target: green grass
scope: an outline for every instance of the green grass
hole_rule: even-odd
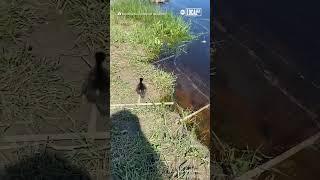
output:
[[[0,2],[0,41],[5,42],[5,43],[12,42],[17,43],[20,39],[22,37],[27,35],[31,31],[34,24],[40,22],[41,18],[37,13],[37,9],[31,5],[22,0],[13,0],[11,1],[5,0]]]
[[[60,130],[69,131],[66,127],[61,127],[59,122],[64,121],[69,121],[67,114],[78,106],[80,102],[77,93],[72,85],[65,81],[58,70],[60,66],[58,61],[35,57],[26,49],[16,50],[18,49],[12,49],[1,52],[0,61],[1,65],[0,70],[0,123],[14,128],[15,122],[30,122],[29,127],[36,131],[40,131],[47,128]],[[76,151],[72,151],[66,154],[66,158],[81,167],[85,167],[88,171],[92,172],[99,168],[90,164],[96,164],[103,157],[104,153],[100,151],[97,153],[96,147],[90,146],[90,150],[84,149]],[[86,145],[87,142],[79,141],[78,144]],[[25,146],[24,150],[30,150],[31,146]],[[18,167],[26,170],[30,167]],[[45,165],[49,166],[52,164],[41,164],[37,166]],[[4,133],[6,131],[1,131],[0,137]],[[58,177],[59,173],[54,173],[50,175],[57,175]],[[46,171],[42,171],[42,173],[48,175]],[[20,153],[17,158],[22,158]],[[79,129],[73,129],[76,133]],[[37,162],[25,162],[32,164]],[[33,155],[31,152],[27,155]]]
[[[33,127],[41,130],[41,126],[45,126],[49,118],[52,124],[54,120],[65,117],[65,113],[77,106],[76,95],[74,88],[71,85],[64,81],[58,70],[59,66],[58,61],[50,61],[43,59],[33,57],[30,52],[25,49],[20,50],[11,50],[3,51],[0,56],[0,93],[1,91],[0,98],[1,122],[10,124],[16,121],[23,121],[32,122]]]
[[[111,157],[111,171],[114,177],[118,177],[121,179],[160,179],[160,174],[157,169],[161,167],[161,162],[153,152],[152,154],[153,149],[146,141],[145,137],[141,134],[137,134],[133,136],[125,135],[126,131],[122,131],[113,126],[112,134]],[[118,117],[117,121],[125,121],[125,116],[121,119]]]
[[[139,14],[144,13],[161,13],[160,9],[153,4],[146,0],[119,0],[114,3],[111,7],[111,25],[119,24],[123,24],[130,23],[130,31],[127,32],[126,36],[119,35],[119,29],[115,28],[111,28],[111,34],[114,38],[112,39],[117,42],[122,42],[128,40],[134,43],[141,44],[148,49],[150,58],[147,60],[151,60],[158,56],[163,49],[170,50],[174,49],[177,45],[184,41],[188,41],[195,37],[189,34],[190,24],[184,22],[182,18],[175,16],[170,12],[165,13],[165,15],[148,15],[120,16],[116,15],[120,12],[123,13]]]
[[[68,23],[72,28],[78,35],[78,39],[76,40],[75,44],[81,47],[85,46],[92,52],[103,49],[108,51],[109,47],[108,39],[109,40],[109,14],[109,1],[93,0],[51,0],[52,5],[63,12],[65,12],[68,18]]]
[[[212,157],[212,166],[215,172],[212,177],[216,178],[227,179],[227,177],[232,178],[240,176],[250,170],[255,168],[271,158],[261,153],[259,147],[255,150],[249,149],[249,147],[246,149],[239,149],[218,139],[212,138],[215,146],[214,150],[214,157]],[[220,147],[223,146],[223,148]],[[211,136],[214,137],[216,136]],[[224,172],[223,170],[224,167]]]
[[[0,118],[1,130],[0,135],[15,133],[26,133],[20,130],[25,131],[29,130],[35,133],[50,131],[61,132],[70,132],[79,133],[82,129],[67,126],[70,125],[80,125],[71,118],[69,113],[80,107],[80,99],[79,95],[80,89],[76,90],[76,82],[67,82],[61,74],[61,65],[58,59],[35,56],[28,48],[26,44],[26,39],[32,32],[37,24],[47,16],[47,8],[57,7],[57,9],[66,10],[72,26],[76,32],[78,31],[80,36],[77,42],[82,47],[86,41],[91,49],[100,48],[107,48],[107,42],[100,40],[109,34],[105,30],[108,23],[102,19],[108,16],[102,11],[99,15],[94,11],[89,11],[85,8],[91,1],[84,3],[84,1],[74,1],[52,0],[50,5],[46,3],[38,4],[38,1],[32,1],[36,4],[31,4],[31,1],[22,0],[0,1],[0,39],[1,43],[0,64]],[[94,175],[100,170],[107,172],[106,166],[110,152],[104,147],[89,143],[86,139],[72,141],[75,145],[83,146],[87,144],[88,148],[82,148],[70,151],[59,151],[65,156],[63,157]],[[44,166],[49,166],[51,178],[60,174],[59,169],[64,167],[61,162],[56,170],[53,163],[50,159],[44,157],[40,163],[37,155],[35,161],[31,162],[22,161],[26,166],[22,167],[18,166],[15,173],[19,175],[25,175],[23,170],[30,174],[30,166],[37,166],[37,170],[42,171],[32,177],[36,178],[43,179],[44,175],[48,175],[48,169]],[[11,154],[18,160],[22,160],[26,157],[34,156],[40,145],[27,145],[22,148],[14,149]],[[27,125],[23,129],[19,127],[16,129],[15,122],[22,122],[25,121]],[[105,4],[102,4],[95,1],[94,7],[109,7]],[[72,5],[79,5],[72,8],[67,3],[75,3]],[[64,141],[61,147],[67,144]],[[87,22],[90,27],[85,27]],[[8,160],[2,157],[1,160]],[[77,25],[74,23],[81,23]]]
[[[166,72],[155,68],[152,64],[148,63],[146,59],[147,53],[142,46],[131,43],[112,43],[113,49],[112,48],[111,56],[112,60],[110,64],[111,65],[110,70],[111,89],[110,92],[111,99],[111,103],[135,103],[137,100],[137,96],[135,92],[136,81],[141,77],[145,77],[148,82],[151,83],[147,91],[152,95],[151,100],[159,102],[160,101],[167,97],[165,100],[170,101],[172,100],[172,95],[174,91],[175,80],[175,76],[171,73]],[[124,35],[126,33],[122,30],[118,32]],[[115,28],[120,26],[111,26]],[[111,41],[113,40],[113,36],[111,36]]]
[[[123,113],[123,115],[113,120],[112,143],[112,172],[115,176],[121,174],[123,179],[183,179],[195,177],[201,175],[204,180],[206,176],[205,168],[209,168],[209,154],[208,149],[199,143],[196,139],[195,130],[189,131],[185,124],[176,124],[172,118],[174,113],[164,106],[160,106],[158,107],[146,107],[133,109],[127,111],[136,116],[137,120]],[[129,134],[118,129],[116,124],[131,124],[130,121],[138,121],[141,130],[134,136],[130,136]]]
[[[209,152],[207,148],[198,142],[196,135],[196,125],[192,126],[182,123],[176,123],[176,121],[189,113],[183,110],[181,117],[171,107],[165,106],[157,107],[141,107],[124,111],[115,109],[111,112],[116,114],[121,113],[117,117],[113,117],[111,150],[112,156],[112,165],[111,170],[113,175],[121,179],[184,179],[196,177],[203,179],[209,179]],[[150,62],[157,57],[165,44],[170,45],[173,50],[177,45],[192,38],[189,32],[189,26],[179,18],[169,14],[162,16],[117,16],[118,12],[128,13],[139,12],[146,13],[159,11],[155,6],[146,1],[119,0],[121,1],[115,1],[111,9],[110,19],[111,21],[111,55],[111,104],[122,103],[135,103],[137,96],[134,90],[137,81],[140,76],[147,80],[147,93],[152,94],[151,98],[148,102],[157,102],[165,100],[172,101],[176,77],[171,73],[165,72],[154,67]],[[135,126],[133,122],[136,122],[139,130],[134,136],[130,135],[130,129]]]
[[[22,179],[32,179],[36,180],[47,179],[95,179],[98,171],[105,167],[108,159],[106,157],[110,155],[105,146],[103,147],[96,144],[92,144],[80,139],[73,142],[87,148],[80,148],[69,151],[52,151],[57,147],[50,143],[44,146],[44,145],[39,143],[25,144],[23,145],[11,152],[17,155],[15,157],[18,161],[7,159],[8,163],[5,169],[0,169],[5,171],[3,178],[1,171],[0,178],[3,179],[10,179],[14,177]],[[89,174],[91,178],[87,178]],[[59,147],[64,147],[64,145]]]

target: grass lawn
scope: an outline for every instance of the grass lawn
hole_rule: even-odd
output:
[[[111,169],[113,176],[122,179],[191,179],[195,178],[204,179],[209,179],[209,152],[207,148],[198,142],[193,128],[189,128],[184,124],[175,123],[181,118],[170,106],[158,106],[156,107],[142,107],[131,109],[114,109],[111,111],[112,127],[112,165]],[[115,1],[111,8],[110,18],[111,24],[110,28],[111,34],[111,63],[111,104],[130,103],[136,103],[138,99],[134,88],[137,84],[140,77],[143,77],[147,88],[146,102],[159,102],[165,99],[171,101],[174,90],[175,79],[174,75],[160,70],[151,65],[150,62],[156,58],[162,50],[162,46],[167,46],[170,50],[183,41],[187,41],[193,38],[188,32],[189,26],[180,19],[170,14],[162,16],[117,16],[118,12],[127,13],[154,13],[160,11],[154,5],[146,1],[121,0]]]
[[[182,42],[194,38],[189,33],[188,24],[170,14],[163,16],[125,17],[117,16],[118,11],[146,12],[144,11],[159,12],[154,6],[144,1],[121,0],[115,2],[111,8],[110,21],[108,20],[109,6],[107,1],[53,0],[49,1],[33,0],[18,0],[10,1],[0,1],[1,14],[0,19],[0,47],[6,49],[0,56],[1,65],[0,72],[0,107],[1,123],[5,124],[13,121],[31,121],[32,129],[44,131],[53,130],[78,133],[82,128],[67,128],[78,120],[71,122],[71,113],[79,108],[80,100],[78,96],[80,84],[66,80],[71,77],[81,79],[81,75],[78,71],[86,71],[88,67],[80,65],[83,63],[80,58],[61,56],[61,52],[79,54],[83,51],[92,53],[98,49],[109,50],[108,40],[109,36],[108,25],[110,23],[110,45],[111,104],[122,103],[136,103],[138,98],[134,90],[139,78],[144,76],[148,91],[145,100],[149,102],[158,102],[164,100],[172,100],[175,78],[172,74],[156,69],[149,63],[157,57],[164,47],[171,49]],[[189,179],[195,177],[202,179],[209,179],[209,150],[197,141],[194,130],[184,124],[177,124],[176,121],[181,117],[171,108],[167,106],[133,108],[128,110],[111,109],[112,130],[111,155],[109,159],[108,149],[89,143],[84,139],[74,143],[81,145],[85,144],[90,147],[65,152],[62,156],[72,163],[87,170],[91,175],[95,176],[101,171],[106,171],[106,164],[110,158],[112,174],[115,179]],[[28,40],[35,35],[41,34],[57,37],[50,39],[57,44],[44,43],[28,51]],[[72,31],[77,35],[75,39],[62,39],[66,33],[45,28],[48,26],[55,27],[63,26],[62,31]],[[33,146],[18,155],[27,156],[38,151],[38,145]],[[68,49],[64,44],[72,44],[73,50]],[[60,70],[67,67],[67,76]],[[56,58],[46,58],[53,53]],[[61,124],[56,122],[57,119],[63,120]],[[40,43],[45,38],[39,38]],[[38,51],[38,55],[33,54]],[[47,44],[49,48],[45,49]],[[18,159],[22,157],[13,157]],[[74,72],[70,71],[75,68]]]
[[[35,0],[6,0],[0,2],[0,46],[1,50],[0,57],[0,142],[3,136],[38,134],[80,133],[87,129],[86,112],[80,112],[86,108],[80,109],[81,103],[79,95],[83,73],[89,70],[79,57],[73,57],[72,53],[77,55],[87,52],[93,52],[97,49],[107,49],[107,42],[102,40],[110,34],[106,31],[109,22],[105,21],[108,16],[107,12],[109,5],[100,1],[93,1],[87,2],[74,0],[70,1],[56,0],[47,1]],[[63,167],[73,168],[75,166],[73,173],[80,173],[84,171],[85,177],[88,173],[94,178],[111,172],[107,168],[109,152],[105,142],[101,144],[88,142],[86,138],[70,141],[49,142],[44,149],[43,142],[21,143],[8,144],[1,142],[1,146],[13,148],[1,149],[0,172],[1,180],[4,171],[8,175],[22,176],[21,171],[35,179],[42,179],[48,176],[61,179],[63,175],[73,175],[69,172],[63,173]],[[51,150],[61,155],[62,160],[46,158],[42,153]],[[64,146],[75,147],[85,147],[87,148],[70,149],[66,150]],[[96,13],[92,7],[102,9]],[[3,170],[4,165],[12,167]],[[79,112],[78,117],[72,116]],[[82,116],[85,120],[81,121]]]

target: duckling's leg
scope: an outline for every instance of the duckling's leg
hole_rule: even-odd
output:
[[[82,104],[84,104],[88,103],[87,100],[86,96],[88,89],[88,80],[85,80],[82,85],[81,88],[81,93],[80,93],[82,100]]]
[[[138,95],[138,102],[140,105],[141,101],[141,97],[142,96]]]
[[[82,104],[87,104],[88,102],[86,97],[83,93],[81,96],[82,100]]]
[[[95,103],[90,103],[91,108],[90,113],[88,124],[88,131],[89,137],[89,141],[93,143],[94,141],[94,135],[96,132],[96,123],[98,119],[98,111],[96,106]]]

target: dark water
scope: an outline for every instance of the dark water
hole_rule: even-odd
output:
[[[280,53],[288,53],[283,49],[275,47],[275,42],[268,42],[275,39],[288,49],[289,49],[293,65],[299,66],[306,78],[315,83],[320,84],[320,62],[319,64],[320,55],[318,51],[320,47],[320,24],[318,23],[319,15],[317,8],[320,4],[320,2],[301,3],[298,1],[281,0],[283,1],[271,1],[263,0],[259,1],[249,0],[242,1],[231,0],[227,1],[219,1],[217,8],[217,19],[224,19],[244,28],[249,27],[255,32],[260,39],[263,38],[271,48]]]
[[[186,22],[191,22],[191,33],[200,36],[195,40],[184,44],[184,52],[179,55],[175,55],[166,60],[161,60],[163,57],[155,65],[170,72],[174,72],[177,77],[177,85],[175,91],[176,100],[182,107],[194,110],[196,110],[210,103],[210,1],[208,0],[201,1],[195,0],[172,0],[167,3],[160,6],[165,11],[172,11],[175,15],[180,16],[180,10],[187,8],[202,8],[202,16],[196,17],[192,17],[182,16]],[[209,144],[210,115],[209,108],[200,113],[197,123],[199,123],[200,130],[199,137],[202,142],[207,145]]]
[[[213,129],[221,139],[240,148],[249,148],[254,150],[261,145],[264,153],[275,156],[291,148],[320,130],[320,89],[319,85],[320,79],[320,56],[318,52],[320,47],[320,40],[318,20],[320,16],[317,12],[318,3],[296,3],[288,0],[278,1],[263,1],[246,0],[242,1],[231,0],[217,2],[216,10],[216,18],[214,22],[214,41],[219,42],[216,46],[215,63],[217,72],[214,81],[214,116]],[[302,160],[316,165],[308,153],[302,152],[290,161]],[[317,177],[309,174],[308,170],[296,168],[295,171],[302,173],[298,176],[313,177],[308,179],[317,179]],[[283,164],[288,164],[286,160]],[[292,177],[289,179],[298,179]]]

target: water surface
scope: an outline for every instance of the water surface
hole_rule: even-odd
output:
[[[160,59],[160,61],[154,64],[160,68],[163,68],[167,71],[175,73],[177,77],[177,85],[175,91],[176,100],[181,106],[192,110],[196,110],[210,103],[210,1],[208,0],[201,1],[193,0],[172,0],[167,3],[160,6],[165,11],[173,12],[177,16],[182,16],[185,21],[190,23],[191,26],[190,33],[199,37],[191,42],[184,43],[184,52],[180,52],[180,55],[174,54],[170,59],[163,60],[163,55]],[[200,113],[197,123],[199,123],[200,129],[200,134],[199,138],[208,146],[209,142],[210,116],[209,109],[208,109]],[[186,8],[202,8],[202,15],[197,17],[190,17],[180,15],[180,10]]]
[[[281,1],[260,1],[248,0],[242,1],[230,0],[217,3],[217,12],[214,22],[214,40],[218,42],[216,48],[215,61],[217,73],[214,79],[215,86],[214,91],[215,96],[214,101],[215,109],[213,129],[221,139],[239,148],[249,148],[253,150],[262,146],[261,150],[268,155],[275,156],[291,148],[320,130],[319,122],[320,108],[320,91],[319,87],[320,77],[320,57],[318,51],[320,44],[319,28],[317,20],[320,16],[316,14],[317,3],[297,3],[287,0]],[[299,158],[291,161],[302,160],[308,162],[312,162],[308,153],[299,153]],[[301,171],[300,177],[309,171],[302,172],[301,166],[296,172]]]

